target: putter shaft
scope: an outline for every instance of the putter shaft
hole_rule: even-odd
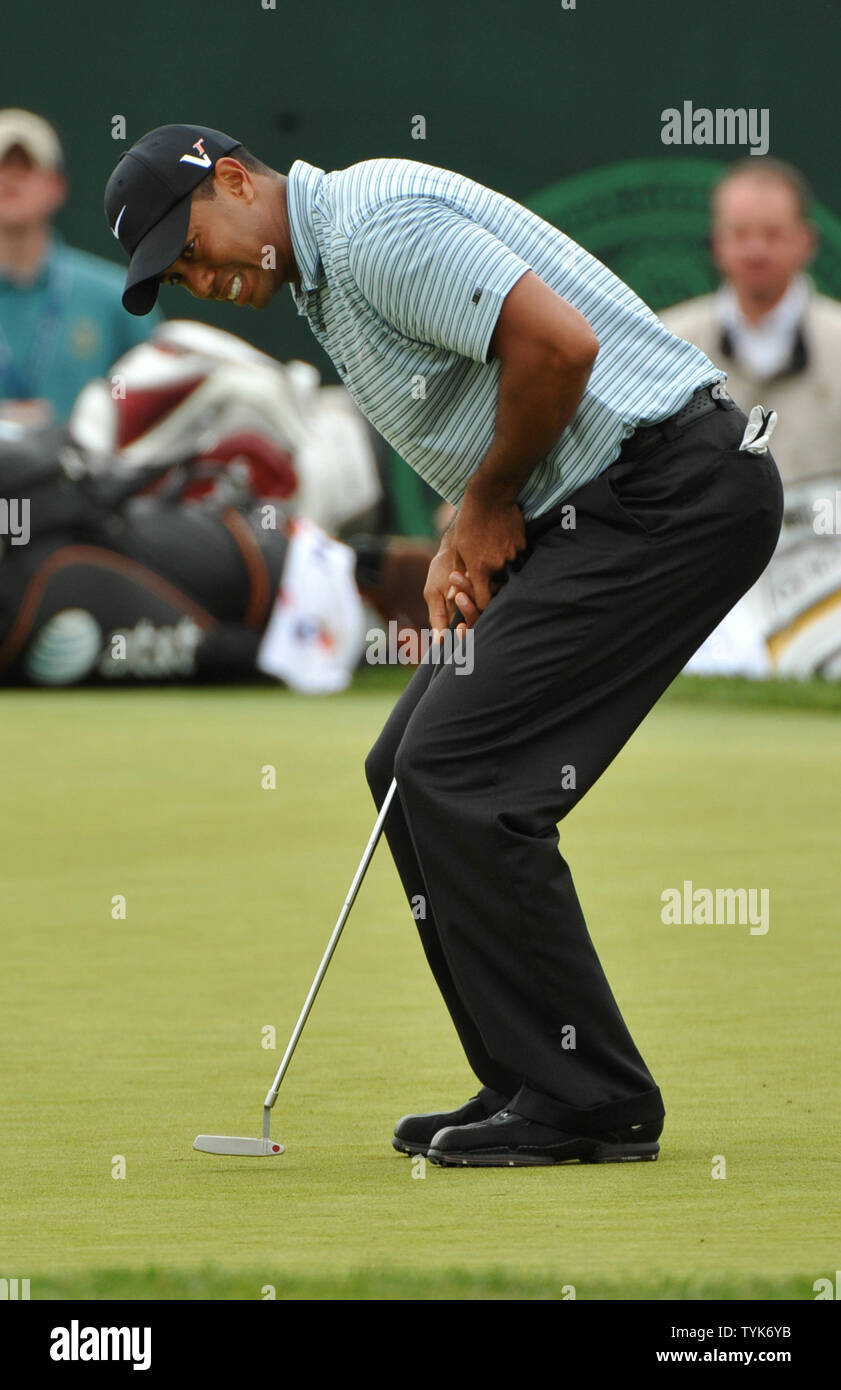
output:
[[[278,1069],[264,1102],[263,1117],[263,1137],[269,1138],[270,1114],[277,1098],[279,1089],[325,974],[381,833],[390,806],[396,791],[396,780],[392,779],[365,850],[328,943],[324,955]]]

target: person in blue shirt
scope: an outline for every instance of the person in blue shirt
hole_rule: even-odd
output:
[[[8,109],[0,111],[0,417],[33,424],[66,423],[78,392],[91,378],[106,375],[114,360],[147,337],[162,315],[142,324],[122,307],[121,298],[124,278],[120,268],[103,259],[69,246],[51,222],[68,195],[62,148],[55,131],[43,118],[27,111]]]

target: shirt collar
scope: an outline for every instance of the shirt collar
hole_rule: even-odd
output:
[[[718,290],[718,311],[720,320],[732,346],[732,352],[759,378],[769,378],[782,372],[791,360],[800,329],[801,322],[810,298],[810,281],[804,274],[794,279],[778,304],[755,324],[746,320],[739,306],[735,291],[728,283]]]
[[[320,256],[312,214],[315,199],[326,171],[299,159],[292,164],[287,176],[287,209],[293,253],[300,276],[301,290],[305,292],[313,290],[317,287]]]
[[[802,274],[794,278],[783,296],[774,308],[762,317],[758,324],[751,324],[745,318],[739,306],[736,294],[732,287],[726,283],[720,287],[718,294],[720,315],[726,326],[751,333],[784,334],[793,332],[802,318],[810,297],[811,284],[808,277]]]

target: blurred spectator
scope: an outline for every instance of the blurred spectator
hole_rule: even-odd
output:
[[[40,116],[20,109],[0,109],[0,416],[31,424],[66,421],[78,392],[91,377],[102,376],[117,357],[145,338],[159,320],[138,320],[122,308],[123,270],[103,259],[69,247],[50,222],[68,194],[62,149],[55,130]]]
[[[784,483],[841,472],[841,305],[817,292],[805,271],[815,252],[816,233],[808,218],[810,193],[798,170],[773,158],[749,158],[734,165],[717,185],[712,196],[711,251],[723,282],[717,293],[691,300],[664,311],[661,316],[670,331],[698,346],[728,373],[728,391],[744,410],[759,402],[778,411],[779,420],[772,446]]]

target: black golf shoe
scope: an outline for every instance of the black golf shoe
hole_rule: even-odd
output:
[[[486,1121],[500,1103],[498,1095],[492,1100],[484,1100],[481,1091],[458,1109],[450,1112],[435,1112],[427,1114],[413,1114],[402,1117],[395,1126],[393,1146],[398,1151],[413,1155],[420,1154],[426,1155],[433,1136],[445,1129],[450,1130],[479,1121]]]
[[[657,1140],[662,1131],[662,1119],[628,1126],[593,1137],[580,1136],[555,1129],[504,1108],[485,1120],[442,1128],[432,1136],[426,1155],[432,1163],[444,1166],[529,1166],[558,1164],[573,1161],[592,1163],[654,1161],[659,1151]]]

